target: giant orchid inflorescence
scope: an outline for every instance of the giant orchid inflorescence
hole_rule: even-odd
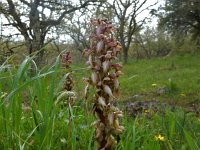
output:
[[[118,97],[119,89],[119,84],[118,77],[122,74],[121,69],[122,69],[122,65],[118,63],[114,63],[114,60],[117,60],[117,55],[122,51],[122,47],[120,43],[114,39],[113,34],[114,29],[112,24],[105,19],[91,19],[91,25],[94,30],[90,37],[90,47],[84,51],[84,55],[88,57],[87,65],[88,63],[89,67],[88,67],[91,71],[91,77],[85,79],[87,84],[85,88],[85,94],[87,98],[88,92],[88,88],[90,84],[96,89],[93,110],[93,111],[98,120],[93,123],[95,130],[95,138],[98,144],[97,150],[113,150],[117,142],[115,138],[117,134],[123,133],[124,127],[119,124],[119,117],[123,117],[122,111],[121,111],[111,103]]]
[[[74,91],[72,91],[73,89],[73,79],[71,74],[72,72],[70,70],[70,64],[72,63],[72,59],[71,54],[70,52],[65,52],[60,55],[61,61],[61,65],[64,78],[63,87],[62,91],[58,94],[60,95],[58,96],[56,101],[55,102],[56,106],[59,102],[63,101],[65,103],[63,104],[73,105],[75,103],[76,95]]]
[[[63,69],[66,70],[64,69],[69,69],[70,67],[71,62],[72,64],[72,60],[71,53],[67,51],[68,52],[66,52],[62,54],[61,55],[61,64]],[[73,81],[70,73],[68,73],[65,75],[65,79],[63,88],[67,91],[71,91],[73,86]]]

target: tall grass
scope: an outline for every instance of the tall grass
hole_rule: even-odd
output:
[[[57,82],[57,78],[59,65],[58,60],[52,68],[40,71],[36,69],[36,73],[33,77],[29,75],[30,71],[29,70],[31,63],[34,63],[31,57],[27,57],[19,67],[17,71],[10,67],[1,66],[2,70],[1,73],[1,92],[8,93],[8,95],[1,100],[1,108],[2,112],[1,119],[4,125],[4,129],[2,135],[9,139],[4,142],[5,148],[24,149],[25,146],[30,137],[37,131],[37,138],[40,143],[38,149],[50,149],[52,141],[52,135],[54,127],[55,113],[55,109],[53,105],[57,88],[59,88]],[[28,112],[22,111],[29,108]],[[25,117],[28,113],[30,115]],[[23,126],[24,123],[27,126]],[[28,126],[28,128],[24,127]],[[48,81],[51,80],[51,82]]]
[[[169,150],[190,149],[197,150],[200,148],[199,141],[199,123],[197,119],[191,114],[185,114],[185,112],[179,109],[174,112],[168,109],[163,113],[156,113],[150,118],[145,116],[145,111],[143,115],[142,115],[135,118],[135,119],[127,117],[124,122],[127,130],[125,134],[120,138],[122,139],[118,145],[117,149],[130,150],[136,150],[140,149],[149,150],[162,150],[164,149]],[[156,139],[160,135],[164,139]],[[193,124],[190,124],[192,120]],[[196,130],[198,133],[195,133]]]

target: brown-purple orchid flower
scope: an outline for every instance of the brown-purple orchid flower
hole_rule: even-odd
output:
[[[97,150],[113,150],[117,142],[115,138],[118,134],[122,133],[125,128],[119,124],[119,118],[123,116],[122,112],[116,107],[111,103],[115,100],[118,95],[119,91],[119,84],[118,77],[123,74],[121,70],[123,65],[113,62],[117,59],[117,55],[122,51],[122,47],[120,43],[114,39],[112,34],[114,30],[113,25],[105,19],[91,19],[91,25],[94,30],[90,37],[90,47],[83,52],[88,58],[87,64],[89,69],[91,70],[91,75],[89,78],[85,78],[85,81],[87,84],[85,88],[85,97],[88,98],[88,88],[91,84],[96,90],[93,108],[94,115],[98,118],[93,124],[95,128],[95,138],[98,144]]]

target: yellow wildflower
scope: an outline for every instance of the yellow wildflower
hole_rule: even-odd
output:
[[[186,97],[186,94],[182,93],[181,92],[180,96],[185,97]]]
[[[165,137],[159,134],[156,136],[155,135],[155,140],[158,141],[165,141]]]
[[[158,85],[155,83],[153,83],[152,86],[155,87]]]
[[[144,113],[150,113],[150,110],[146,109],[145,108]]]

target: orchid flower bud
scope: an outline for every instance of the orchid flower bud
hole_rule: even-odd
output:
[[[102,27],[100,26],[98,26],[96,30],[96,34],[98,35],[103,34],[104,31]]]
[[[108,81],[112,80],[108,77],[106,77],[102,79],[104,80],[102,81]]]
[[[107,59],[111,59],[112,58],[111,54],[106,54],[105,57]]]
[[[88,59],[89,60],[85,63],[92,66],[93,65],[92,56],[93,55],[89,55]]]
[[[104,85],[104,92],[107,94],[111,97],[113,97],[112,91],[108,85]]]
[[[110,62],[111,61],[107,60],[102,63],[103,71],[105,73],[109,70],[110,66]]]
[[[106,105],[105,98],[101,97],[98,98],[98,102],[101,106],[105,107]]]
[[[109,113],[108,116],[108,120],[110,125],[112,125],[114,121],[114,117],[113,113]]]
[[[93,84],[95,85],[97,83],[97,79],[98,77],[96,72],[92,72],[91,79]]]
[[[118,89],[119,87],[119,83],[118,79],[115,79],[113,80],[115,89]]]
[[[122,71],[117,71],[116,74],[117,77],[121,75],[123,75]]]
[[[103,41],[99,41],[97,44],[97,48],[96,49],[97,53],[99,53],[103,50],[104,46],[104,42]]]

